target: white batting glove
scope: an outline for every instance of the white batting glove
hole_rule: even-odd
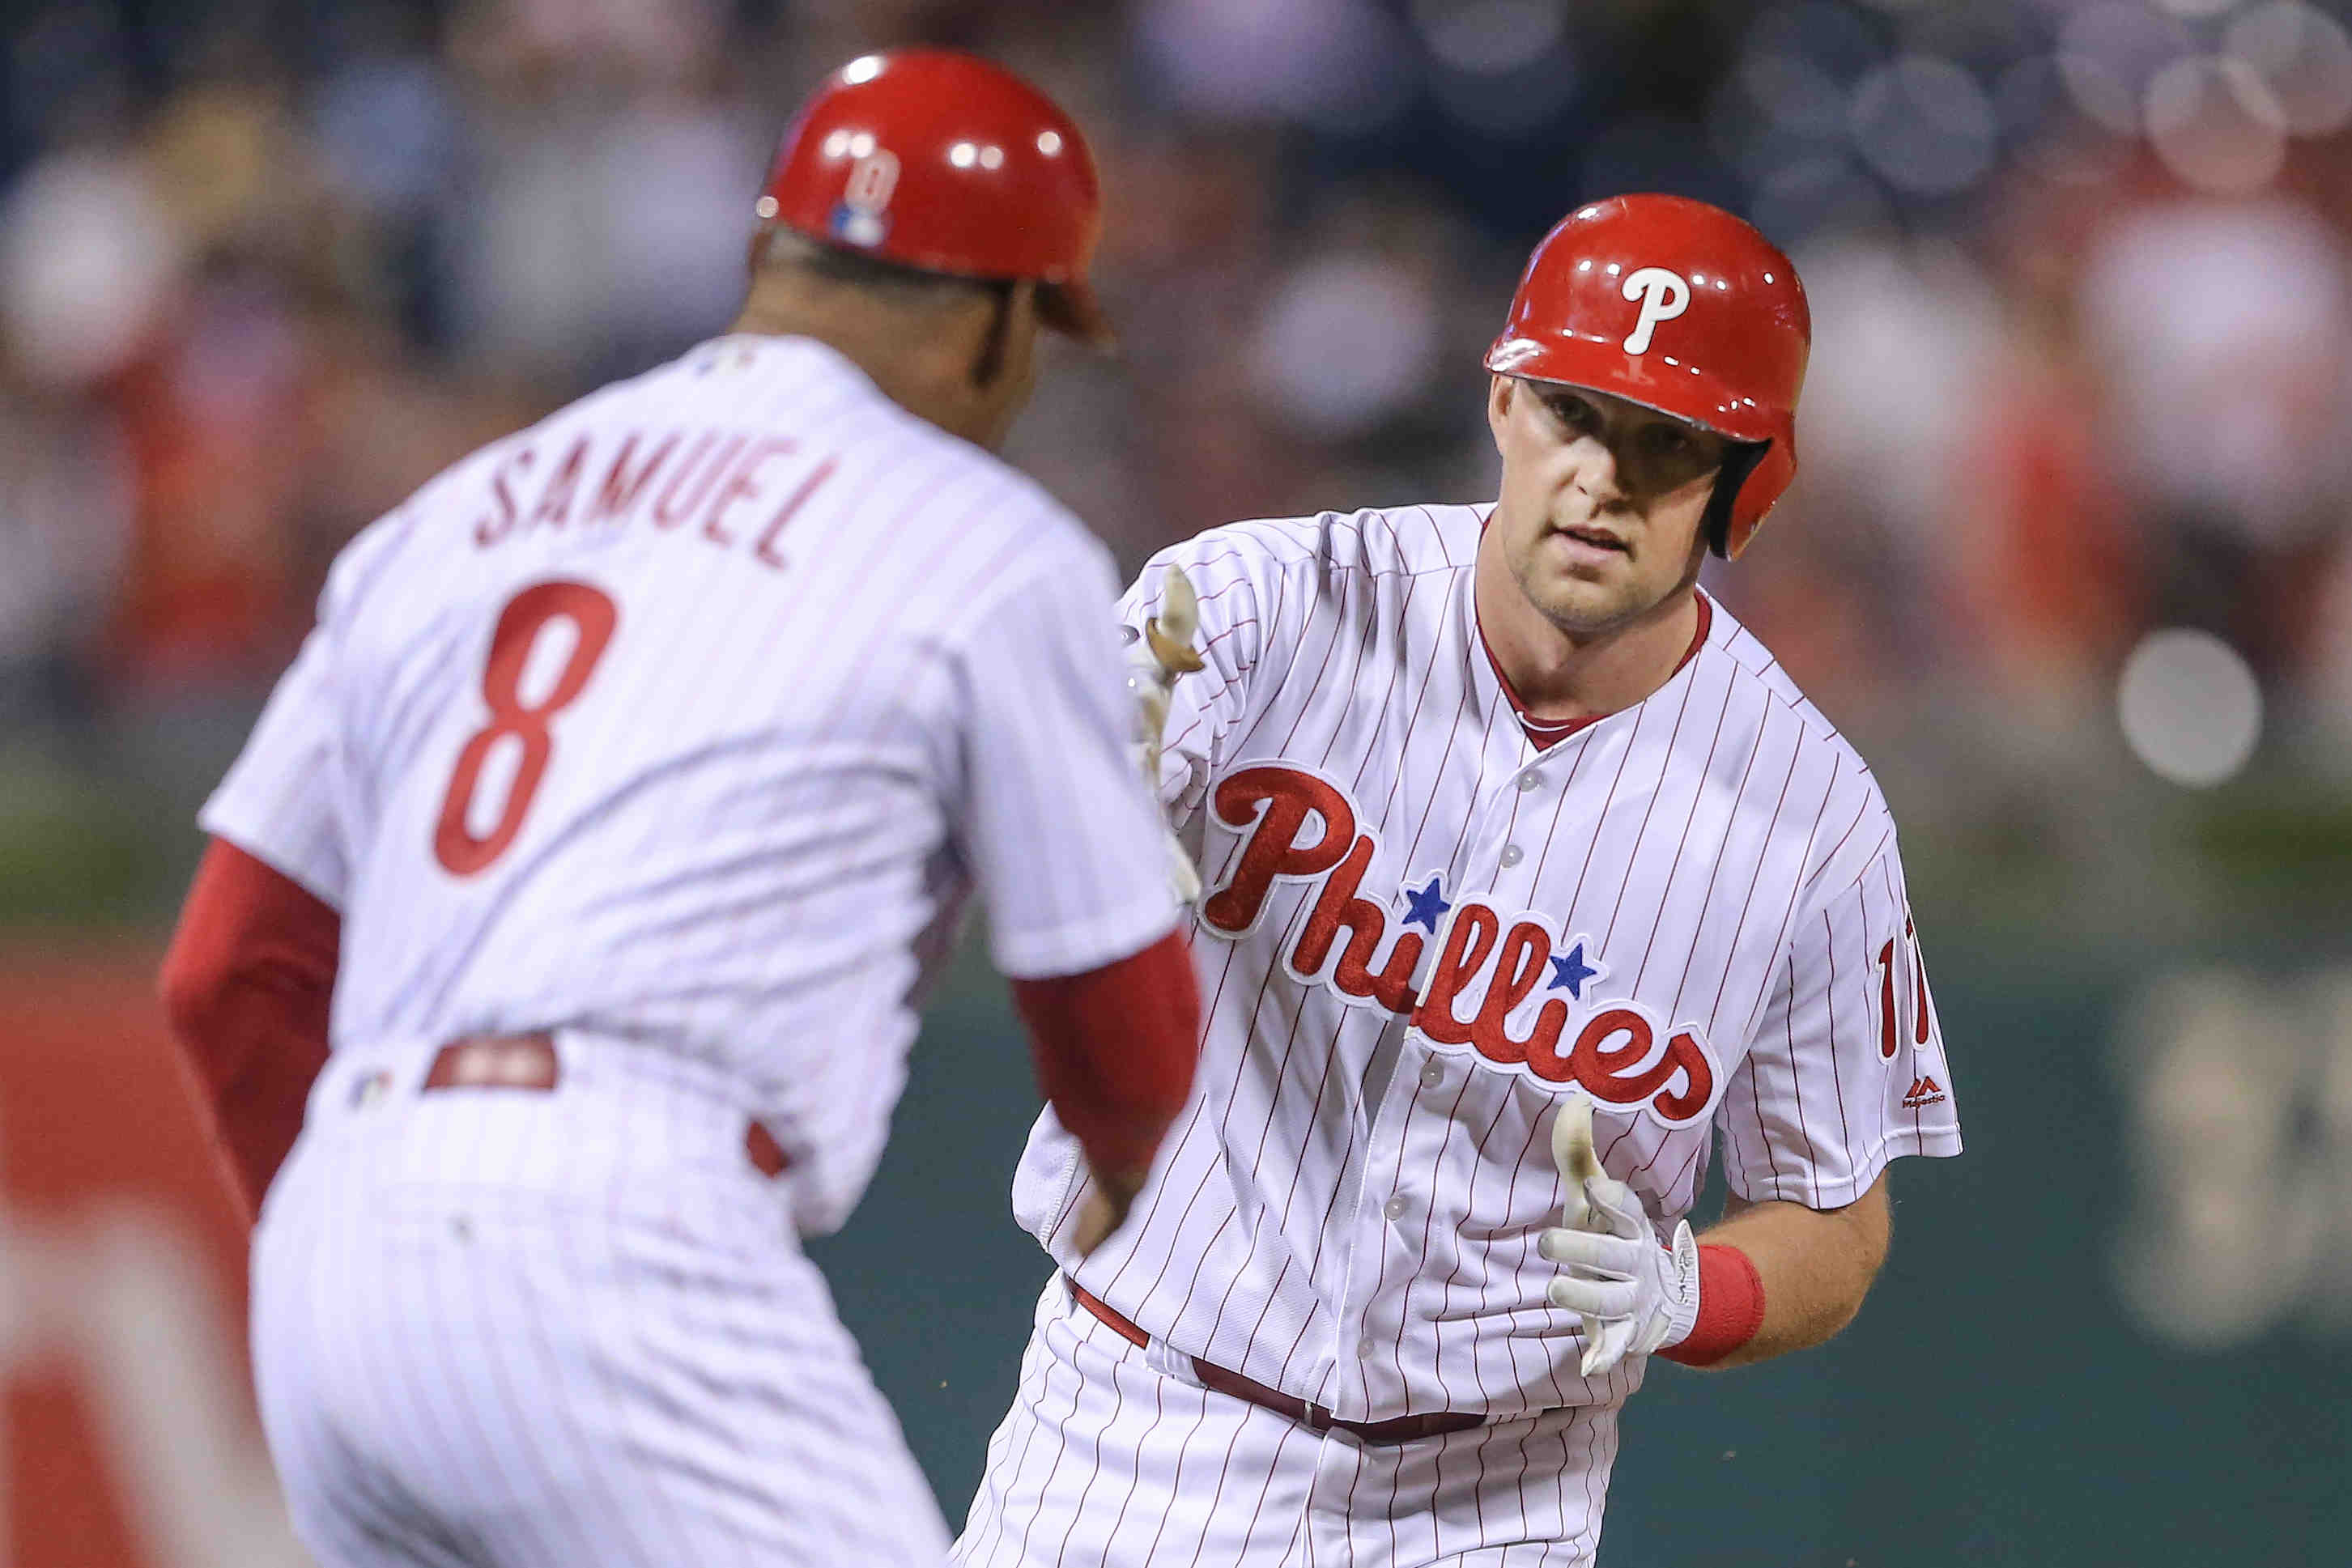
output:
[[[1590,1103],[1580,1096],[1565,1102],[1553,1124],[1553,1152],[1567,1187],[1562,1226],[1546,1229],[1538,1237],[1538,1252],[1564,1270],[1547,1286],[1551,1304],[1580,1314],[1586,1344],[1580,1369],[1587,1378],[1609,1371],[1629,1355],[1646,1355],[1687,1338],[1696,1320],[1698,1301],[1698,1248],[1686,1221],[1677,1225],[1670,1248],[1662,1242],[1631,1187],[1603,1173],[1592,1153]]]
[[[1172,565],[1165,569],[1160,612],[1149,620],[1140,632],[1128,628],[1128,686],[1137,702],[1139,719],[1138,762],[1155,798],[1160,789],[1160,764],[1163,731],[1173,686],[1181,676],[1205,667],[1192,643],[1198,630],[1197,596],[1181,569]],[[1171,827],[1164,833],[1170,886],[1181,904],[1195,904],[1202,892],[1199,873]]]
[[[1159,786],[1159,729],[1164,719],[1168,699],[1167,684],[1148,645],[1139,637],[1129,644],[1128,685],[1138,703],[1139,727],[1149,731],[1133,747],[1137,764],[1157,799]],[[1163,841],[1168,884],[1179,902],[1188,906],[1197,904],[1202,890],[1198,870],[1172,827],[1168,825],[1162,811]]]

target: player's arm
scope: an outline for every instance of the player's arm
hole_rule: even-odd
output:
[[[1724,1219],[1697,1237],[1700,1247],[1699,1294],[1704,1312],[1714,1265],[1723,1272],[1714,1287],[1718,1293],[1753,1292],[1756,1326],[1743,1341],[1716,1355],[1661,1353],[1696,1366],[1729,1367],[1751,1364],[1826,1342],[1854,1319],[1885,1258],[1892,1231],[1886,1173],[1882,1171],[1861,1198],[1838,1208],[1814,1209],[1798,1202],[1769,1200],[1755,1203],[1730,1197]],[[1735,1250],[1738,1257],[1715,1260],[1707,1249],[1719,1247]],[[1756,1276],[1752,1283],[1737,1279],[1742,1261]]]
[[[248,1214],[257,1214],[262,1197],[300,1127],[305,1097],[327,1055],[328,1011],[340,951],[340,907],[348,876],[344,838],[331,790],[341,720],[330,673],[331,634],[319,629],[283,678],[239,758],[199,819],[214,838],[190,892],[161,977],[162,997],[201,1108]]]
[[[1884,1169],[1853,1202],[1820,1209],[1795,1201],[1731,1198],[1725,1220],[1698,1237],[1685,1220],[1668,1237],[1657,1232],[1631,1186],[1606,1173],[1594,1155],[1590,1103],[1578,1098],[1562,1104],[1552,1127],[1553,1150],[1566,1194],[1561,1225],[1541,1233],[1539,1254],[1562,1267],[1546,1292],[1552,1304],[1578,1312],[1585,1343],[1580,1364],[1586,1377],[1607,1372],[1629,1355],[1655,1354],[1698,1368],[1743,1365],[1824,1342],[1852,1322],[1885,1257],[1889,1224]]]
[[[1816,878],[1816,891],[1804,901],[1758,1031],[1726,1086],[1716,1116],[1732,1200],[1723,1221],[1698,1237],[1684,1222],[1668,1238],[1654,1231],[1630,1187],[1601,1171],[1592,1157],[1589,1107],[1574,1102],[1554,1121],[1554,1152],[1569,1195],[1562,1225],[1542,1234],[1538,1250],[1563,1269],[1549,1298],[1582,1316],[1587,1376],[1629,1354],[1654,1353],[1697,1366],[1742,1365],[1824,1342],[1852,1322],[1885,1258],[1891,1233],[1885,1167],[1895,1156],[1960,1152],[1941,1039],[1907,907],[1890,823],[1873,846]]]
[[[327,1058],[329,1009],[339,958],[341,920],[335,910],[296,883],[228,841],[214,840],[198,869],[161,973],[161,995],[186,1071],[248,1218],[257,1216],[263,1197],[301,1128],[306,1095]]]
[[[1073,1244],[1083,1256],[1118,1228],[1147,1180],[1159,1143],[1189,1094],[1197,1051],[1199,1004],[1190,956],[1181,934],[1174,930],[1135,955],[1075,976],[1013,980],[1013,1000],[1029,1030],[1039,1086],[1063,1125],[1077,1139],[1089,1165],[1094,1197],[1082,1214]]]
[[[1738,1366],[1824,1342],[1853,1320],[1886,1257],[1892,1236],[1886,1166],[1899,1155],[1957,1155],[1960,1145],[1948,1068],[1890,822],[1858,864],[1832,866],[1799,915],[1778,981],[1748,1053],[1727,1084],[1716,1120],[1724,1143],[1728,1200],[1724,1218],[1700,1237],[1702,1256],[1748,1264],[1761,1311],[1751,1336],[1706,1364]]]
[[[980,616],[959,663],[959,698],[965,717],[960,831],[982,884],[996,965],[1008,976],[1031,1033],[1041,1088],[1083,1151],[1102,1200],[1083,1246],[1108,1233],[1143,1183],[1160,1139],[1189,1095],[1198,1039],[1199,998],[1166,880],[1161,827],[1131,752],[1135,722],[1110,609],[1114,590],[1106,558],[1075,551],[1022,580]]]

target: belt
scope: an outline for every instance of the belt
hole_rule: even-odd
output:
[[[1196,1357],[1190,1362],[1202,1385],[1282,1415],[1320,1435],[1336,1427],[1374,1446],[1391,1446],[1479,1427],[1486,1422],[1485,1415],[1465,1412],[1433,1412],[1402,1416],[1378,1422],[1360,1422],[1339,1419],[1328,1409]],[[1148,1347],[1150,1338],[1139,1326],[1065,1274],[1065,1281],[1075,1301],[1087,1312],[1139,1348]]]
[[[553,1091],[561,1078],[560,1059],[551,1034],[540,1031],[526,1034],[467,1036],[448,1042],[433,1058],[423,1083],[423,1092],[459,1089],[509,1089],[542,1092]],[[751,1166],[765,1177],[777,1177],[790,1166],[790,1158],[772,1134],[758,1119],[750,1119],[744,1139],[744,1152]]]

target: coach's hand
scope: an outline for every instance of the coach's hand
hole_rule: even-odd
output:
[[[1538,1252],[1564,1270],[1547,1288],[1551,1304],[1580,1314],[1586,1343],[1580,1369],[1588,1377],[1607,1372],[1629,1354],[1645,1355],[1686,1338],[1697,1315],[1698,1249],[1686,1222],[1678,1224],[1670,1248],[1663,1244],[1632,1188],[1602,1172],[1591,1150],[1590,1104],[1580,1097],[1564,1103],[1554,1126],[1553,1152],[1567,1187],[1562,1226],[1544,1230],[1538,1239]]]
[[[1133,1202],[1148,1176],[1146,1170],[1108,1176],[1093,1172],[1079,1208],[1072,1241],[1080,1258],[1088,1256],[1125,1222]]]

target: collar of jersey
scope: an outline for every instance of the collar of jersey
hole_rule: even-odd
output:
[[[1532,717],[1495,654],[1477,619],[1474,593],[1471,612],[1478,640],[1488,666],[1529,742],[1539,750],[1547,749],[1612,714],[1597,714],[1569,720],[1544,720]],[[1670,682],[1690,664],[1709,639],[1713,616],[1711,602],[1704,591],[1693,588],[1698,612],[1694,638],[1666,681]]]

